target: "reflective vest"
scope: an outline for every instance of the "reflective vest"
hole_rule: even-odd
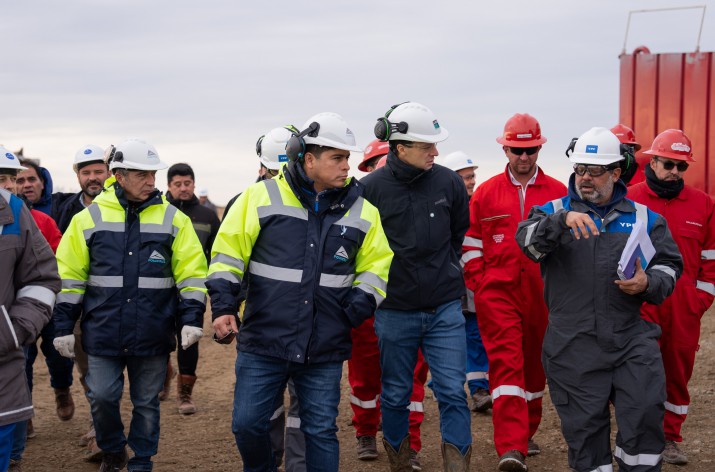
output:
[[[167,202],[158,192],[136,208],[128,205],[121,190],[111,188],[99,195],[90,206],[74,217],[57,250],[57,257],[62,286],[54,316],[57,337],[71,333],[76,320],[82,312],[83,347],[88,354],[106,356],[149,356],[167,353],[175,348],[176,326],[202,326],[206,295],[205,283],[206,261],[201,246],[189,218]]]
[[[292,176],[281,173],[276,179],[261,181],[251,186],[238,198],[223,222],[213,245],[207,285],[211,296],[214,317],[238,312],[240,285],[245,276],[247,283],[246,305],[238,340],[238,349],[297,362],[341,361],[349,358],[351,350],[350,330],[372,315],[373,311],[386,296],[387,279],[392,256],[377,209],[360,195],[360,183],[349,181],[341,199],[320,213],[302,204],[288,180]]]

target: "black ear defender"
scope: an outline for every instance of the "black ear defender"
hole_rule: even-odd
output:
[[[576,143],[578,141],[578,137],[573,137],[565,152],[566,157],[570,159],[571,154],[574,152]]]
[[[319,122],[312,122],[306,129],[298,133],[296,128],[286,145],[286,156],[292,161],[296,161],[304,158],[306,145],[304,138],[306,136],[313,137],[317,137],[319,132],[320,126]]]
[[[409,103],[409,101],[394,105],[387,111],[383,117],[378,118],[374,128],[374,133],[377,139],[384,141],[388,141],[393,132],[406,133],[408,129],[408,123],[403,121],[396,123],[390,122],[388,118],[390,115],[396,108],[405,103]]]
[[[262,153],[262,149],[261,145],[263,140],[265,137],[265,135],[263,135],[258,138],[258,139],[255,146],[256,154],[260,157]]]
[[[622,172],[620,178],[624,183],[628,184],[635,174],[637,170],[638,166],[633,150],[632,146],[627,144],[620,144],[620,154],[625,157],[619,164]]]

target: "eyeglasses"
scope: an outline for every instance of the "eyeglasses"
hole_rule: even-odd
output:
[[[579,176],[583,176],[587,171],[590,176],[594,177],[598,177],[606,173],[614,170],[617,166],[609,165],[608,166],[602,165],[595,165],[575,164],[573,167],[575,173]]]
[[[685,172],[689,167],[689,163],[682,161],[676,163],[672,161],[666,161],[662,160],[655,156],[654,159],[662,163],[664,169],[670,171],[675,167],[680,172]]]
[[[279,170],[277,169],[266,169],[266,174],[272,176],[270,177],[274,177],[278,175],[279,174]]]
[[[510,152],[516,156],[520,156],[524,153],[525,153],[530,156],[533,155],[538,152],[539,148],[539,146],[536,146],[532,147],[524,148],[510,147]]]

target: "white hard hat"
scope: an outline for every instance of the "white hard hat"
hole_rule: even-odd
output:
[[[457,151],[451,153],[447,155],[443,158],[438,163],[456,172],[463,169],[470,168],[476,169],[478,167],[474,159],[470,157],[465,153],[461,151]]]
[[[569,156],[569,160],[575,164],[600,165],[608,165],[620,161],[624,159],[620,151],[620,140],[609,129],[601,127],[594,127],[580,136],[576,142],[573,151]]]
[[[5,146],[0,145],[0,169],[10,169],[18,171],[26,170],[27,168],[21,165],[18,158],[11,152],[4,147]]]
[[[428,107],[416,102],[405,102],[390,109],[383,117],[379,118],[374,130],[376,137],[383,141],[393,141],[397,140],[430,143],[438,143],[447,139],[449,135],[448,131],[440,125],[434,113]]]
[[[201,197],[207,197],[208,195],[208,189],[205,187],[201,187],[198,191],[198,196]]]
[[[115,147],[111,161],[110,169],[115,169],[120,168],[134,170],[160,170],[169,167],[165,163],[161,161],[157,152],[153,145],[147,143],[141,139],[133,138],[124,141]]]
[[[98,146],[92,145],[85,145],[76,152],[73,167],[74,171],[78,172],[80,164],[91,163],[104,163],[104,155],[105,151]]]
[[[286,144],[294,133],[287,127],[279,127],[271,130],[259,139],[256,145],[256,151],[262,164],[267,168],[271,170],[279,170],[284,164],[288,162],[288,158],[286,152]]]
[[[313,132],[306,134],[303,138],[306,144],[313,144],[335,148],[352,152],[363,152],[362,148],[356,145],[355,136],[348,126],[346,122],[340,115],[330,112],[324,112],[315,115],[306,121],[302,129],[305,130],[311,127],[316,122],[319,126],[317,133]]]

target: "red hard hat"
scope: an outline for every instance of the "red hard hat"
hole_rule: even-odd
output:
[[[381,168],[382,167],[386,165],[387,159],[387,155],[384,155],[384,156],[380,158],[375,167],[375,169]]]
[[[636,142],[635,134],[632,129],[622,124],[618,124],[612,128],[611,127],[611,132],[617,136],[621,143],[626,144],[630,144],[634,146],[635,151],[640,150],[642,146]]]
[[[367,145],[364,151],[364,155],[362,160],[358,166],[358,169],[363,172],[368,172],[367,165],[370,160],[385,155],[389,152],[389,142],[384,142],[377,139]]]
[[[505,123],[503,136],[497,137],[497,142],[505,146],[522,147],[531,147],[541,145],[547,141],[545,137],[542,137],[539,123],[535,118],[528,114],[523,114],[517,113]]]
[[[682,130],[668,129],[657,135],[652,144],[650,150],[644,152],[643,154],[651,155],[666,158],[693,162],[695,161],[691,149],[692,148],[690,139],[685,134]]]

